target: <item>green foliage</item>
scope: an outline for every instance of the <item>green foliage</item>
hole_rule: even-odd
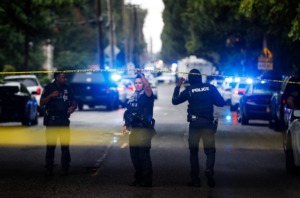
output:
[[[16,70],[14,66],[10,65],[4,65],[3,73],[4,72],[15,72]]]
[[[54,46],[54,66],[59,69],[70,68],[81,68],[91,64],[97,63],[97,36],[95,0],[3,0],[0,3],[0,70],[3,70],[5,64],[13,65],[17,71],[24,70],[25,56],[26,52],[25,48],[26,44],[30,46],[28,51],[29,59],[29,70],[40,70],[45,59],[42,48],[46,41]],[[121,51],[118,61],[120,65],[125,65],[123,28],[122,7],[119,1],[114,1],[114,10],[116,29],[116,44]],[[109,29],[107,25],[108,16],[107,15],[107,1],[101,1],[102,6],[103,28],[104,36],[103,34],[104,47],[108,46]],[[137,46],[141,56],[146,46],[142,33]],[[146,12],[141,10],[139,17],[139,28],[141,32],[146,14]],[[29,42],[25,41],[28,37]],[[130,11],[128,15],[133,14]],[[130,24],[131,20],[126,22]],[[127,31],[127,35],[131,34]]]
[[[170,60],[179,59],[183,56],[192,55],[210,60],[217,66],[219,70],[236,72],[239,75],[245,75],[249,73],[262,72],[257,70],[257,62],[262,50],[264,37],[266,39],[268,47],[273,53],[274,70],[283,72],[285,68],[291,69],[292,65],[300,65],[300,59],[299,55],[300,47],[300,2],[297,0],[284,1],[280,0],[209,0],[193,0],[177,1],[164,0],[165,6],[165,10],[163,16],[165,26],[161,37],[163,42],[162,57],[166,60]]]
[[[187,50],[185,47],[186,40],[188,36],[188,30],[183,20],[182,16],[186,8],[187,4],[186,0],[163,0],[165,7],[163,14],[164,27],[161,36],[162,43],[161,56],[165,62],[170,64],[177,61],[177,60],[186,56],[187,54]]]

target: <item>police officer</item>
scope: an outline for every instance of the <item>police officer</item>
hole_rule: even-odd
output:
[[[151,143],[152,138],[155,133],[154,126],[153,112],[154,100],[154,96],[152,90],[148,81],[142,73],[139,71],[134,81],[134,85],[136,90],[129,100],[127,105],[127,109],[124,113],[124,117],[125,123],[122,128],[123,134],[128,130],[130,131],[129,140],[129,146],[131,159],[135,170],[134,178],[135,178],[133,182],[129,184],[129,186],[148,187],[152,187],[152,164],[150,155]]]
[[[215,181],[213,177],[214,173],[215,155],[216,150],[215,147],[215,140],[214,136],[217,128],[217,123],[214,123],[214,119],[213,115],[214,105],[221,107],[225,105],[225,101],[224,100],[216,88],[216,87],[210,84],[202,83],[202,78],[200,73],[198,69],[193,69],[189,72],[188,79],[190,86],[180,93],[180,87],[185,79],[184,78],[180,78],[174,91],[172,101],[173,105],[177,105],[182,103],[188,100],[188,108],[189,136],[188,140],[190,153],[190,160],[191,170],[190,175],[192,180],[188,184],[188,186],[195,187],[200,187],[201,185],[199,175],[199,163],[198,158],[199,142],[201,138],[203,139],[204,151],[207,157],[206,161],[206,165],[205,174],[207,178],[207,183],[209,187],[215,187]]]
[[[46,175],[49,176],[53,174],[53,170],[55,149],[57,143],[57,139],[60,139],[61,149],[61,171],[62,169],[61,175],[64,176],[68,175],[69,168],[69,164],[71,160],[69,151],[70,135],[69,125],[70,123],[69,119],[70,115],[74,112],[77,107],[77,103],[74,99],[74,96],[70,87],[66,85],[66,78],[65,73],[61,72],[54,72],[54,81],[46,86],[41,97],[40,104],[45,107],[45,111],[44,124],[46,127],[46,158],[45,156],[46,163],[45,167],[46,169]]]

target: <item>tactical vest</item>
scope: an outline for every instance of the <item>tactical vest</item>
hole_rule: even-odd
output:
[[[154,98],[153,96],[149,98],[144,92],[144,90],[143,90],[139,93],[140,94],[136,93],[132,96],[128,102],[127,107],[127,114],[130,114],[131,118],[133,122],[151,122],[153,115]]]
[[[189,92],[190,97],[188,100],[189,103],[187,113],[188,111],[188,117],[195,116],[203,118],[213,119],[213,98],[210,84],[204,83],[199,83],[190,86],[187,88]]]
[[[67,112],[71,102],[69,96],[69,91],[70,91],[67,86],[65,86],[57,87],[56,85],[52,84],[52,86],[47,87],[50,89],[49,93],[51,93],[56,90],[60,91],[58,96],[51,99],[46,105],[46,110],[49,116],[68,116],[68,114]]]

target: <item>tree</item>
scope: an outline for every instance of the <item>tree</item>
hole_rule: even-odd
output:
[[[268,0],[264,1],[254,0],[241,0],[240,13],[246,16],[249,21],[254,25],[254,24],[262,30],[265,38],[266,38],[268,46],[273,53],[274,57],[274,64],[275,70],[278,70],[282,72],[291,70],[294,64],[300,66],[300,60],[299,56],[300,48],[300,30],[299,26],[300,22],[300,5],[299,1],[295,0],[284,1],[276,0]]]
[[[175,62],[179,59],[185,57],[188,53],[186,47],[185,49],[186,40],[189,35],[188,30],[183,20],[182,16],[185,10],[186,10],[187,2],[186,0],[163,0],[165,8],[163,12],[163,17],[164,25],[161,36],[162,43],[161,54],[162,59],[167,63],[171,64]]]

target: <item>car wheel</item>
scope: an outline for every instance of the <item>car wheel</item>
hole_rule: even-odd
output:
[[[112,100],[114,101],[110,102],[106,105],[106,109],[109,111],[118,109],[119,108],[119,104],[118,100]]]
[[[235,105],[230,105],[230,111],[236,111],[237,110],[237,106]]]
[[[83,109],[83,103],[78,103],[78,110],[82,111]]]
[[[241,124],[244,125],[248,125],[249,124],[249,120],[246,118],[247,117],[242,114],[241,115]]]
[[[278,117],[275,117],[274,122],[273,126],[274,124],[274,130],[277,131],[281,131],[282,130],[281,123],[277,118]]]
[[[285,153],[286,158],[285,161],[286,165],[286,169],[287,173],[291,174],[295,173],[296,169],[295,162],[294,163],[293,149],[291,139],[291,135],[289,134],[287,134],[285,140],[286,138],[285,143],[286,144],[285,147],[286,148]]]
[[[274,124],[271,118],[270,117],[268,126],[271,130],[272,129],[274,128]]]
[[[35,119],[31,121],[31,125],[37,125],[38,123],[38,116],[37,113]]]

